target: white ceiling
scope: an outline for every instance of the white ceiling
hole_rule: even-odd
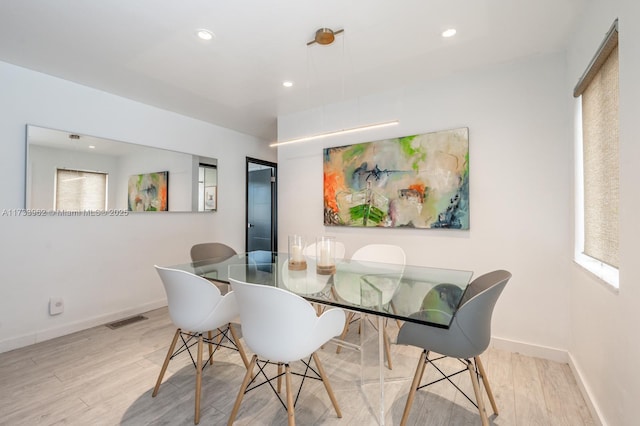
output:
[[[563,49],[576,17],[589,0],[195,0],[0,0],[0,60],[11,63],[270,140],[276,137],[276,116],[391,89],[451,73]],[[320,27],[345,30],[331,46],[306,45]],[[208,28],[217,36],[211,43],[196,39],[195,30]],[[451,26],[459,31],[454,38],[444,39],[439,34]],[[282,87],[283,80],[291,80],[296,84],[291,88]]]

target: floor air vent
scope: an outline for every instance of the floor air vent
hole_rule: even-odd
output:
[[[133,323],[148,319],[147,317],[140,315],[136,316],[117,321],[106,325],[108,328],[113,329],[117,329]]]

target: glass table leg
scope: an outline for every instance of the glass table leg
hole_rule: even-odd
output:
[[[378,341],[379,363],[379,375],[380,397],[380,402],[379,425],[384,426],[385,422],[385,410],[384,387],[384,371],[385,367],[384,360],[384,321],[382,317],[378,315]]]

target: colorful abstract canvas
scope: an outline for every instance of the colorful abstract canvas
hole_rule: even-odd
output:
[[[469,230],[469,154],[468,127],[450,130],[324,149],[324,225],[360,227],[413,228],[443,228]]]
[[[128,211],[168,211],[168,171],[135,175],[130,176],[128,183]]]

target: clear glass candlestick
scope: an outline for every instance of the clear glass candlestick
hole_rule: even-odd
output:
[[[316,262],[317,260],[316,273],[323,275],[327,275],[334,274],[336,269],[336,252],[335,237],[324,236],[322,237],[318,237],[316,243]]]
[[[288,263],[290,270],[303,270],[307,268],[306,260],[303,253],[305,246],[305,241],[303,237],[298,235],[290,235],[288,239],[289,259]]]

